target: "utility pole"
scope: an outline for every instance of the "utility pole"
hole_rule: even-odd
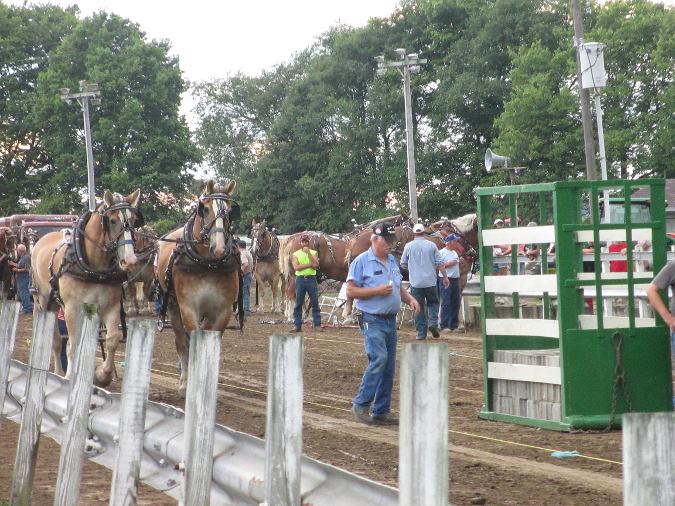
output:
[[[583,129],[587,180],[597,180],[596,170],[595,153],[589,90],[582,87],[582,71],[579,53],[583,46],[583,39],[584,35],[579,0],[572,0],[573,14],[573,20],[575,36],[574,44],[576,52],[576,61],[577,77],[581,107]]]
[[[80,89],[80,93],[70,93],[70,88],[60,88],[60,97],[69,104],[75,99],[81,106],[83,112],[87,159],[88,181],[89,205],[89,211],[94,211],[96,206],[95,201],[95,190],[94,165],[89,114],[89,104],[96,105],[100,105],[100,94],[98,84],[88,84],[83,80],[79,81]]]
[[[410,75],[419,73],[420,69],[420,65],[426,63],[427,59],[420,59],[416,53],[406,54],[405,48],[399,48],[394,51],[401,57],[400,61],[385,62],[384,56],[376,56],[375,59],[378,64],[377,75],[384,75],[389,68],[396,68],[403,77],[403,86],[405,113],[407,154],[408,174],[409,204],[412,222],[418,222],[417,201],[416,176],[412,114],[412,103],[410,85]]]

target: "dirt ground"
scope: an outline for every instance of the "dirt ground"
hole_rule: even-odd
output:
[[[449,374],[449,488],[451,504],[535,505],[621,505],[621,433],[564,433],[478,419],[483,400],[480,332],[470,331],[443,339],[451,350]],[[303,447],[306,455],[391,486],[397,487],[398,428],[365,426],[352,421],[350,406],[366,363],[361,336],[357,328],[324,327],[323,332],[305,331],[304,379],[305,397]],[[223,425],[260,437],[264,437],[268,336],[286,332],[292,327],[285,323],[269,323],[283,318],[279,315],[257,313],[248,318],[243,335],[237,330],[227,330],[223,338],[217,420]],[[167,329],[157,336],[150,399],[184,407],[183,399],[177,395],[177,359],[171,330]],[[52,503],[60,447],[44,437],[41,442],[33,496],[34,505]],[[112,472],[87,461],[81,487],[81,504],[103,504],[107,502]],[[18,425],[3,419],[0,434],[0,459],[7,464],[0,466],[0,504],[8,498],[18,431]],[[26,361],[32,318],[21,315],[14,358]],[[169,497],[144,486],[139,493],[139,503],[156,505],[175,504]],[[563,460],[550,457],[554,450],[577,450],[582,456]],[[400,332],[401,344],[414,341],[414,329],[404,326]],[[393,406],[395,410],[399,404],[399,380],[397,370]],[[110,390],[120,391],[122,377],[111,385]],[[123,347],[116,360],[123,361]],[[122,376],[123,368],[118,365],[117,370]]]

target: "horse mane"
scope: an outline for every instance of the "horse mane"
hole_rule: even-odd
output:
[[[471,232],[476,228],[477,213],[471,213],[452,220],[450,220],[455,226],[460,233],[465,234]]]

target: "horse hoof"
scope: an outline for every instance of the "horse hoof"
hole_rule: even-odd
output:
[[[100,387],[107,387],[112,381],[112,373],[107,373],[100,371],[96,371],[94,381],[95,386]]]

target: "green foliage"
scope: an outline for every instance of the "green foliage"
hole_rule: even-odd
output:
[[[176,204],[185,193],[190,179],[189,172],[200,160],[199,152],[191,140],[187,124],[178,114],[180,95],[186,88],[176,59],[170,55],[168,42],[147,41],[138,26],[118,16],[102,12],[81,21],[76,18],[77,9],[62,10],[52,7],[6,8],[0,5],[0,9],[8,11],[10,19],[5,27],[5,16],[1,16],[0,41],[19,71],[18,50],[32,42],[36,45],[30,56],[36,63],[26,72],[16,72],[17,99],[8,115],[24,131],[2,127],[3,142],[26,151],[23,160],[3,161],[1,177],[7,178],[13,191],[0,204],[7,213],[18,211],[17,201],[36,212],[78,212],[86,199],[87,169],[82,112],[76,103],[68,105],[60,98],[59,89],[67,86],[74,94],[79,91],[78,81],[99,83],[101,104],[89,107],[97,192],[100,196],[105,188],[126,194],[140,186],[145,216],[149,219],[179,210]]]

